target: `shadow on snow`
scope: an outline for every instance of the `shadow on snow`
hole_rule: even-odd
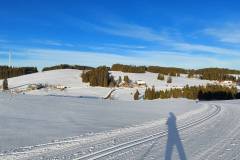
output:
[[[170,111],[168,119],[166,124],[168,125],[168,136],[166,148],[165,155],[165,160],[171,160],[173,149],[174,146],[176,146],[180,160],[187,160],[185,152],[180,138],[179,133],[177,129],[176,120],[176,116],[171,112]]]

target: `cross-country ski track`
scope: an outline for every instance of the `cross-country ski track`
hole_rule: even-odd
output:
[[[87,137],[71,137],[64,140],[50,143],[27,147],[23,148],[22,151],[19,151],[11,153],[1,154],[0,159],[34,159],[65,159],[84,160],[107,159],[165,159],[166,141],[168,137],[168,132],[166,124],[166,119],[156,122],[152,122],[137,126],[112,131]],[[205,106],[197,110],[188,112],[181,115],[177,116],[177,128],[179,132],[187,158],[190,159],[225,159],[224,156],[229,157],[229,159],[238,159],[239,155],[239,147],[240,143],[239,138],[240,132],[239,117],[240,109],[236,108],[239,101],[221,101],[219,102],[201,102]],[[179,159],[177,150],[174,150],[172,155],[173,159]],[[227,154],[234,150],[234,154]]]

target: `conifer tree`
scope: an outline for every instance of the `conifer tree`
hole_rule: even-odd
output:
[[[119,75],[118,82],[116,83],[120,84],[122,81],[121,75],[120,77]]]
[[[138,90],[137,89],[134,95],[134,100],[139,100],[139,96],[140,94]]]
[[[167,80],[167,83],[172,83],[172,77],[170,75]]]
[[[129,83],[130,81],[128,76],[126,74],[124,77],[124,81],[125,83]]]
[[[3,81],[3,90],[8,90],[8,82],[6,77]]]
[[[159,73],[158,76],[158,80],[164,80],[164,75]]]
[[[194,73],[193,72],[189,72],[188,74],[188,78],[193,78],[194,77]]]

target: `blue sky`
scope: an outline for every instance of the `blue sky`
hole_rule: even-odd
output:
[[[150,65],[171,66],[189,68],[218,67],[224,67],[236,69],[240,69],[240,2],[228,0],[229,1],[211,0],[191,1],[183,0],[179,1],[123,0],[105,1],[107,0],[60,0],[53,0],[49,1],[45,0],[1,0],[0,11],[0,64],[8,64],[8,53],[10,48],[13,53],[13,64],[16,66],[36,66],[40,68],[47,66],[63,63],[95,66],[102,65],[110,65],[114,63],[120,63],[138,65]]]

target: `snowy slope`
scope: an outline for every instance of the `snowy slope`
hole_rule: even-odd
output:
[[[42,95],[56,95],[75,96],[90,97],[94,97],[98,98],[105,97],[112,88],[96,87],[91,87],[86,83],[82,83],[81,76],[82,71],[78,70],[70,69],[66,69],[62,70],[55,70],[43,72],[36,73],[22,76],[11,78],[8,80],[10,88],[27,84],[40,83],[44,84],[61,85],[67,86],[69,88],[65,91],[53,90],[47,90],[35,91],[27,92],[27,94]],[[172,87],[182,87],[188,84],[189,86],[196,85],[206,85],[207,83],[211,83],[211,81],[195,79],[186,78],[186,75],[181,75],[181,77],[172,77],[173,83],[167,85],[166,80],[164,81],[157,80],[157,74],[153,73],[127,73],[112,71],[111,73],[115,78],[117,80],[119,76],[128,75],[132,81],[141,80],[145,81],[149,87],[155,86],[156,89],[168,89]],[[113,94],[114,99],[125,100],[133,100],[133,94],[137,88],[118,88]],[[141,87],[142,88],[138,88],[142,96],[146,88]]]
[[[70,87],[80,87],[85,86],[80,79],[81,71],[72,69],[66,69],[62,70],[55,70],[43,72],[41,72],[25,75],[8,79],[9,86],[10,88],[12,87],[19,86],[25,84],[37,83],[41,83],[46,84],[44,83],[51,84],[59,84],[66,85]]]
[[[197,78],[187,78],[187,75],[183,74],[181,74],[181,77],[172,77],[172,82],[171,84],[167,84],[166,81],[168,76],[165,76],[165,80],[163,81],[157,79],[158,75],[157,73],[152,73],[148,72],[144,73],[126,73],[115,71],[110,72],[112,73],[112,74],[117,80],[119,76],[124,77],[122,76],[126,75],[133,81],[142,80],[146,82],[149,87],[153,86],[157,89],[166,89],[174,87],[183,87],[187,85],[188,84],[189,86],[200,85],[205,85],[208,83],[212,83],[212,81],[196,79]]]

